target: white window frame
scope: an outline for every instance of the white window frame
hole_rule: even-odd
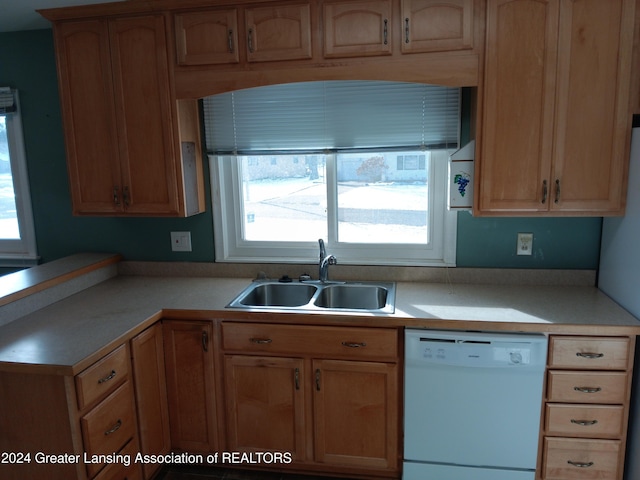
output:
[[[33,219],[32,208],[28,177],[26,157],[18,92],[14,91],[14,99],[17,107],[15,112],[4,114],[8,140],[11,171],[16,202],[20,239],[0,239],[0,266],[6,267],[23,266],[29,266],[37,264],[39,258],[37,254],[35,231]]]
[[[431,240],[428,245],[401,244],[337,243],[337,226],[329,221],[328,230],[329,239],[324,239],[329,253],[335,254],[340,264],[377,265],[435,266],[455,266],[456,252],[457,214],[447,208],[447,181],[448,157],[451,151],[434,151],[430,163],[429,203]],[[217,262],[254,263],[315,263],[318,259],[318,242],[268,242],[246,241],[242,239],[242,188],[237,157],[224,155],[209,155],[213,205],[215,256]],[[335,162],[327,160],[327,208],[336,211],[337,187]]]

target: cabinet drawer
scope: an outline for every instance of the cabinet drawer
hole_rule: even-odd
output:
[[[129,459],[129,465],[126,464],[124,460],[109,464],[93,479],[95,480],[144,480],[140,468],[140,464],[134,462],[136,454],[140,451],[135,440],[131,440],[118,454],[123,456],[122,459]]]
[[[223,323],[222,328],[223,348],[227,350],[245,352],[309,355],[313,354],[335,358],[347,357],[352,358],[365,358],[392,361],[396,361],[398,356],[397,334],[396,330],[390,329],[361,328],[355,327],[328,327],[255,324]]]
[[[556,368],[600,369],[623,370],[628,368],[629,345],[629,337],[565,337],[551,336],[550,341],[549,367]]]
[[[128,377],[128,356],[126,346],[122,345],[100,360],[80,373],[75,378],[79,409],[82,409],[111,392]]]
[[[544,447],[544,453],[543,476],[544,480],[617,480],[619,476],[618,468],[619,462],[620,441],[607,440],[553,438],[545,438]]]
[[[547,396],[550,402],[614,404],[623,404],[626,398],[628,379],[627,374],[622,372],[587,372],[565,371],[549,371]]]
[[[620,405],[589,405],[567,404],[546,404],[546,430],[548,435],[558,435],[616,439],[621,437],[623,432],[623,424],[624,408]]]
[[[132,390],[129,382],[125,382],[114,392],[89,412],[81,418],[81,425],[85,450],[89,457],[99,454],[112,454],[119,451],[134,435],[135,429],[135,418],[133,409]],[[87,463],[87,471],[91,477],[102,467],[102,463]]]

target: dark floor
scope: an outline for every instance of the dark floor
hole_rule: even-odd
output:
[[[187,467],[173,466],[166,466],[155,480],[348,480],[335,477],[329,477],[310,475],[306,475],[290,473],[264,472],[221,468],[189,466]]]

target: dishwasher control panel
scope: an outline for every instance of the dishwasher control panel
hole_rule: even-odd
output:
[[[407,350],[407,360],[428,363],[475,367],[524,367],[532,365],[544,365],[546,361],[546,338],[541,335],[532,335],[498,334],[492,335],[461,332],[435,332],[414,330],[415,335],[407,336],[407,342],[405,346]]]

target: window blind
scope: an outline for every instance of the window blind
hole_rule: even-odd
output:
[[[0,114],[4,114],[11,113],[15,112],[17,108],[13,92],[10,87],[0,87]]]
[[[214,154],[250,154],[307,153],[372,149],[415,149],[456,148],[458,144],[460,120],[460,89],[456,88],[399,82],[357,81],[322,81],[268,86],[236,91],[207,97],[203,100],[206,142],[208,152]]]

